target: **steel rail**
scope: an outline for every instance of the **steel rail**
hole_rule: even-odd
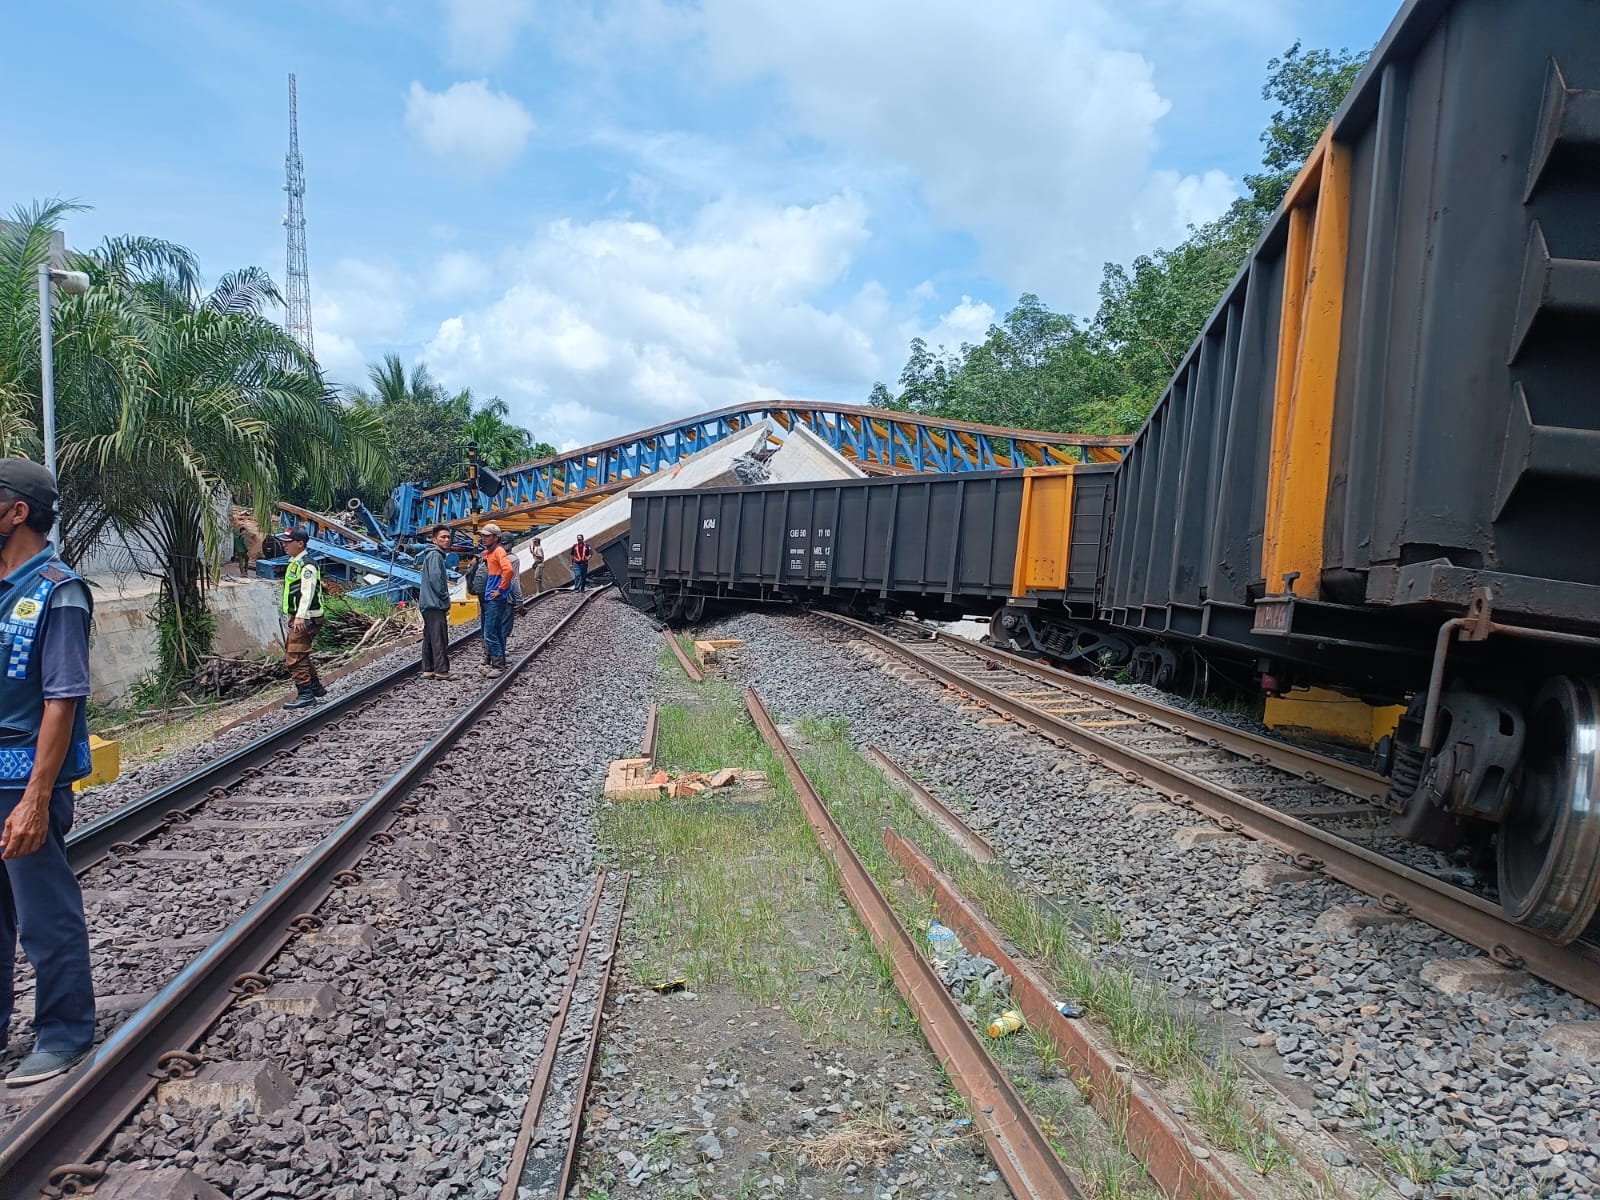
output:
[[[1056,1007],[1051,986],[1029,960],[1014,957],[1007,949],[1009,940],[916,844],[886,828],[883,842],[891,857],[918,889],[933,894],[939,919],[954,930],[963,944],[997,964],[1011,982],[1011,996],[1031,1030],[1045,1034],[1068,1065],[1072,1079],[1085,1081],[1089,1101],[1104,1120],[1117,1125],[1130,1148],[1165,1195],[1190,1200],[1244,1200],[1255,1193],[1229,1166],[1196,1141],[1191,1128],[1158,1093],[1136,1077],[1119,1054],[1081,1022],[1068,1020]]]
[[[554,1195],[558,1197],[566,1197],[572,1185],[583,1122],[588,1083],[593,1072],[599,1041],[599,1034],[627,900],[631,875],[623,873],[616,919],[607,944],[599,978],[589,1030],[586,1035],[586,1050],[584,1068],[577,1078],[566,1148]]]
[[[607,872],[602,869],[597,878],[579,930],[574,954],[556,1011],[552,1017],[539,1065],[531,1085],[499,1200],[516,1200],[534,1134],[543,1110],[543,1102],[557,1058],[567,1015],[585,957],[598,908],[604,892]]]
[[[1389,790],[1389,780],[1376,772],[1155,701],[1142,698],[1106,684],[1057,669],[1000,648],[984,645],[952,634],[897,620],[895,624],[924,635],[924,640],[998,663],[1097,705],[1131,716],[1156,728],[1203,743],[1210,748],[1226,750],[1260,765],[1268,765],[1296,775],[1306,782],[1324,785],[1369,802],[1380,802]],[[869,633],[882,632],[838,614],[823,612],[819,614],[847,622]]]
[[[640,757],[647,759],[653,763],[656,752],[659,728],[659,707],[657,703],[652,702],[648,709],[644,728],[640,742]]]
[[[186,815],[284,753],[420,673],[420,658],[408,661],[356,689],[252,741],[73,830],[66,839],[68,862],[79,876],[107,857],[115,846],[138,842],[172,823],[174,814]],[[480,630],[469,630],[450,641],[452,651],[480,636]],[[554,589],[531,598],[522,611],[555,594]]]
[[[1092,763],[1120,773],[1129,782],[1144,784],[1178,805],[1196,810],[1226,830],[1237,831],[1281,849],[1304,869],[1317,870],[1384,903],[1392,911],[1407,913],[1485,952],[1503,966],[1522,968],[1579,997],[1600,1004],[1600,949],[1585,944],[1557,945],[1508,920],[1492,902],[1341,838],[1230,789],[1037,708],[952,667],[915,652],[904,643],[865,629],[910,665],[1086,757]]]
[[[908,793],[915,807],[977,862],[990,862],[996,860],[997,855],[991,843],[876,746],[867,746],[864,756]]]
[[[704,676],[701,670],[688,657],[674,635],[668,630],[663,630],[662,636],[672,651],[682,669],[689,679],[696,683],[703,682]]]
[[[321,924],[311,913],[373,846],[388,840],[383,831],[393,822],[405,796],[508,689],[525,667],[584,611],[588,600],[602,593],[602,587],[571,611],[454,719],[137,1012],[112,1033],[97,1051],[0,1137],[0,1196],[17,1197],[41,1192],[59,1165],[88,1162],[164,1076],[164,1056],[195,1044],[247,986],[244,977],[261,971],[296,934]]]
[[[780,734],[756,692],[752,688],[744,693],[745,705],[764,740],[781,761],[820,846],[833,858],[844,892],[877,950],[890,960],[895,983],[916,1016],[922,1032],[953,1083],[969,1102],[975,1127],[979,1129],[997,1167],[1017,1200],[1049,1200],[1080,1197],[1048,1140],[1007,1077],[985,1049],[926,958],[918,950],[882,891],[878,888]]]

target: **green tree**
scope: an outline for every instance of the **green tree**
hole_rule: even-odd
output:
[[[1369,54],[1320,49],[1304,51],[1298,40],[1283,55],[1268,61],[1269,76],[1261,96],[1279,105],[1262,136],[1264,173],[1244,176],[1251,193],[1247,202],[1265,218],[1275,210],[1365,65]]]
[[[511,467],[537,459],[531,432],[509,421],[509,406],[498,397],[493,397],[479,405],[473,406],[470,389],[459,394],[467,403],[470,415],[464,423],[462,433],[466,440],[477,444],[481,460],[495,467]]]
[[[1270,64],[1263,96],[1280,104],[1263,136],[1263,174],[1245,176],[1251,194],[1238,199],[1221,218],[1194,229],[1179,245],[1136,257],[1130,265],[1105,264],[1095,316],[1085,323],[1051,311],[1036,296],[1026,292],[1000,325],[990,327],[984,341],[952,353],[914,338],[896,393],[881,382],[874,384],[868,403],[938,416],[1012,426],[1094,433],[1126,433],[1138,428],[1166,386],[1221,297],[1242,266],[1296,174],[1359,74],[1367,55],[1302,49],[1298,42]]]
[[[511,422],[509,406],[497,396],[478,403],[470,388],[450,393],[435,379],[425,362],[418,362],[408,372],[400,356],[392,354],[368,366],[369,387],[348,390],[347,403],[383,429],[393,453],[396,475],[381,491],[384,495],[399,481],[434,486],[465,479],[468,443],[476,442],[482,461],[496,468],[519,465],[542,456],[529,430]],[[382,498],[362,492],[369,504]]]
[[[347,468],[377,478],[388,470],[383,446],[347,412],[309,357],[263,310],[280,299],[268,276],[252,268],[227,274],[210,293],[202,292],[193,255],[179,245],[146,238],[112,238],[90,253],[70,254],[67,265],[92,277],[87,295],[58,298],[54,319],[63,550],[72,559],[111,528],[158,563],[157,624],[168,678],[184,675],[210,646],[212,622],[205,604],[206,590],[229,544],[231,504],[247,496],[263,524],[291,472],[327,476]],[[0,418],[7,453],[36,453],[40,448],[36,270],[49,257],[51,235],[72,206],[57,202],[22,209],[0,237]]]

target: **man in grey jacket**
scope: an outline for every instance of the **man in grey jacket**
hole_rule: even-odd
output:
[[[423,552],[419,604],[423,619],[422,674],[424,678],[449,679],[448,642],[448,620],[450,605],[448,573],[446,557],[451,545],[451,530],[441,524],[434,529],[430,543]]]

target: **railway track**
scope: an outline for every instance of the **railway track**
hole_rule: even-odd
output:
[[[601,589],[582,596],[555,592],[531,605],[514,632],[512,668],[491,681],[424,682],[414,661],[347,696],[85,826],[68,844],[75,868],[84,880],[99,991],[113,999],[96,1052],[69,1076],[1,1097],[0,1195],[67,1194],[98,1179],[94,1156],[160,1080],[191,1075],[200,1062],[189,1050],[240,996],[259,992],[271,982],[261,971],[293,938],[334,935],[314,913],[334,890],[361,884],[358,863],[369,850],[394,842],[389,826],[416,813],[406,798],[435,770],[435,765],[492,707],[523,670],[575,620]],[[175,890],[187,901],[180,912],[170,904]]]
[[[1054,671],[1008,653],[899,622],[886,630],[832,614],[822,614],[865,642],[986,709],[1153,790],[1171,802],[1206,816],[1220,827],[1276,846],[1301,869],[1320,872],[1378,900],[1388,911],[1409,914],[1485,952],[1503,966],[1524,969],[1589,1002],[1600,1003],[1600,948],[1586,942],[1558,946],[1506,919],[1493,899],[1386,855],[1363,843],[1377,840],[1386,814],[1366,803],[1379,777],[1314,753],[1287,746]]]

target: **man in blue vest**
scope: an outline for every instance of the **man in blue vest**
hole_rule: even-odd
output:
[[[290,557],[286,566],[281,612],[287,624],[286,639],[286,665],[296,686],[296,696],[283,705],[287,710],[315,706],[327,692],[320,681],[312,655],[312,648],[323,617],[320,570],[307,556],[308,531],[302,527],[293,527],[282,536],[284,546]]]
[[[14,965],[18,936],[35,973],[34,1049],[5,1080],[10,1087],[34,1083],[65,1073],[90,1051],[95,1035],[95,1007],[82,894],[66,855],[65,839],[73,820],[72,782],[88,775],[92,768],[85,713],[89,684],[88,654],[92,599],[87,585],[59,559],[47,539],[55,519],[58,486],[50,471],[25,459],[0,459],[0,641],[4,646],[5,673],[0,676],[0,841],[0,1040],[6,1036],[14,1000]]]

